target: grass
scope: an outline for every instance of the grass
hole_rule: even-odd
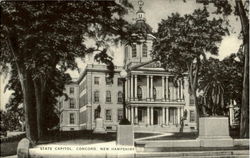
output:
[[[175,134],[168,136],[164,136],[155,138],[145,139],[148,140],[181,140],[196,139],[198,137],[198,133],[196,132],[191,132],[189,133],[173,133]],[[239,129],[230,129],[229,133],[232,138],[234,139],[238,139],[239,137]]]
[[[87,139],[91,141],[93,141],[97,140],[105,142],[111,141],[115,141],[116,139],[116,132],[109,132],[106,134],[95,134],[91,132],[93,131],[51,131],[43,140],[38,142],[38,144],[45,144],[54,142],[58,142],[74,140],[80,139],[81,140]],[[135,133],[134,136],[135,139],[145,137],[157,135],[160,135],[156,133]]]
[[[93,134],[92,131],[50,131],[47,136],[43,139],[44,140],[37,143],[40,144],[45,144],[55,142],[61,142],[75,140],[83,140],[85,139],[90,141],[88,142],[95,142],[100,141],[105,142],[112,141],[116,140],[116,132],[109,132],[106,134]],[[6,156],[15,155],[16,153],[18,142],[21,140],[12,140],[14,141],[5,142],[1,143],[1,149],[0,156]],[[198,137],[197,133],[174,133],[174,135],[154,138],[148,139],[146,140],[178,140],[195,139]],[[140,138],[151,136],[160,135],[156,133],[135,133],[134,135],[135,139]],[[238,130],[232,129],[230,131],[230,136],[233,138],[238,138]]]

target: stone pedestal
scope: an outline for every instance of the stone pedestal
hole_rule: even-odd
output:
[[[31,145],[30,146],[30,142],[27,138],[23,138],[18,144],[17,149],[17,157],[20,158],[29,158],[29,149]]]
[[[99,133],[103,134],[107,133],[105,129],[104,130],[103,119],[101,118],[96,118],[96,125],[94,130],[93,133]]]
[[[117,132],[117,145],[123,145],[130,146],[134,146],[134,129],[133,125],[118,125]]]
[[[229,147],[233,146],[233,140],[229,135],[229,125],[228,118],[226,117],[201,117],[203,118],[199,118],[199,135],[198,139],[200,140],[200,146],[203,147]]]

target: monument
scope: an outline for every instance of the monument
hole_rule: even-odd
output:
[[[229,122],[227,117],[202,117],[200,118],[199,119],[199,137],[197,138],[200,142],[200,146],[203,147],[232,147],[233,145],[233,140],[229,135]]]
[[[100,116],[101,108],[99,104],[96,110],[97,112],[97,116],[95,122],[96,120],[96,124],[94,125],[96,125],[94,130],[93,133],[106,134],[107,133],[105,129],[103,124],[103,120]]]

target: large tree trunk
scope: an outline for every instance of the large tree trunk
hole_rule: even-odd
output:
[[[12,36],[8,37],[7,43],[10,49],[10,51],[14,59],[15,64],[18,72],[18,75],[22,90],[23,94],[24,113],[25,119],[26,137],[30,140],[32,145],[35,145],[38,139],[37,130],[36,108],[35,94],[34,90],[34,86],[32,81],[32,77],[31,73],[27,70],[26,69],[23,61],[21,57],[20,56],[21,53],[19,52],[20,50],[15,43],[16,38],[16,34]],[[19,59],[18,57],[19,54]]]
[[[198,78],[198,74],[200,66],[200,61],[197,57],[197,62],[198,63],[194,64],[192,62],[188,68],[189,72],[187,73],[189,73],[189,77],[190,91],[191,93],[194,98],[194,102],[196,110],[196,121],[198,132],[199,130],[199,118],[200,116],[198,103],[197,99],[197,95],[196,91],[197,91]]]
[[[237,11],[239,15],[241,23],[243,36],[244,55],[245,59],[244,64],[244,68],[243,85],[242,100],[241,111],[240,130],[240,137],[243,138],[249,138],[249,21],[244,8],[243,2],[239,0],[235,0],[236,6]]]
[[[240,137],[243,138],[249,138],[249,42],[248,44],[244,44],[245,61],[244,66],[244,71],[243,86],[242,101],[241,112],[240,129]]]
[[[35,145],[38,140],[37,129],[36,109],[35,95],[34,91],[34,87],[32,83],[32,78],[30,73],[24,70],[25,71],[23,71],[19,69],[18,71],[20,83],[21,83],[23,94],[24,103],[25,117],[26,135],[26,137],[30,140],[33,145]]]
[[[44,81],[41,79],[37,79],[33,81],[35,90],[36,102],[37,118],[37,125],[38,139],[41,140],[42,140],[46,132],[45,119],[44,120],[45,116],[44,108],[44,103],[45,97],[44,99],[45,88]]]
[[[198,103],[196,91],[196,88],[193,87],[192,90],[192,94],[194,97],[194,103],[196,110],[196,120],[198,132],[199,132],[199,118],[200,116]]]

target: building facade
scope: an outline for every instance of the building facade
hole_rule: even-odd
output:
[[[74,109],[65,107],[70,107],[72,101],[63,101],[63,106],[60,118],[61,122],[61,130],[79,130],[83,129],[92,130],[95,128],[95,119],[97,116],[96,108],[100,105],[101,109],[100,117],[104,119],[104,126],[106,130],[115,130],[119,122],[122,118],[123,112],[122,105],[123,97],[123,88],[120,73],[123,68],[127,71],[128,75],[126,79],[125,86],[126,116],[130,122],[134,125],[136,131],[144,130],[165,131],[179,131],[182,123],[186,130],[192,130],[196,128],[196,114],[193,100],[188,91],[188,81],[186,75],[183,74],[184,77],[176,79],[174,75],[162,68],[159,62],[153,60],[151,55],[153,42],[155,38],[151,33],[152,29],[146,23],[145,18],[145,14],[140,6],[134,27],[138,30],[145,29],[149,30],[146,38],[137,43],[132,44],[122,43],[121,48],[124,58],[124,67],[116,67],[114,72],[114,76],[111,80],[108,76],[109,71],[105,65],[93,64],[88,64],[76,82],[66,86],[66,92],[70,93],[74,86],[74,96],[70,95],[75,99],[75,104]],[[74,116],[74,121],[71,120]]]

